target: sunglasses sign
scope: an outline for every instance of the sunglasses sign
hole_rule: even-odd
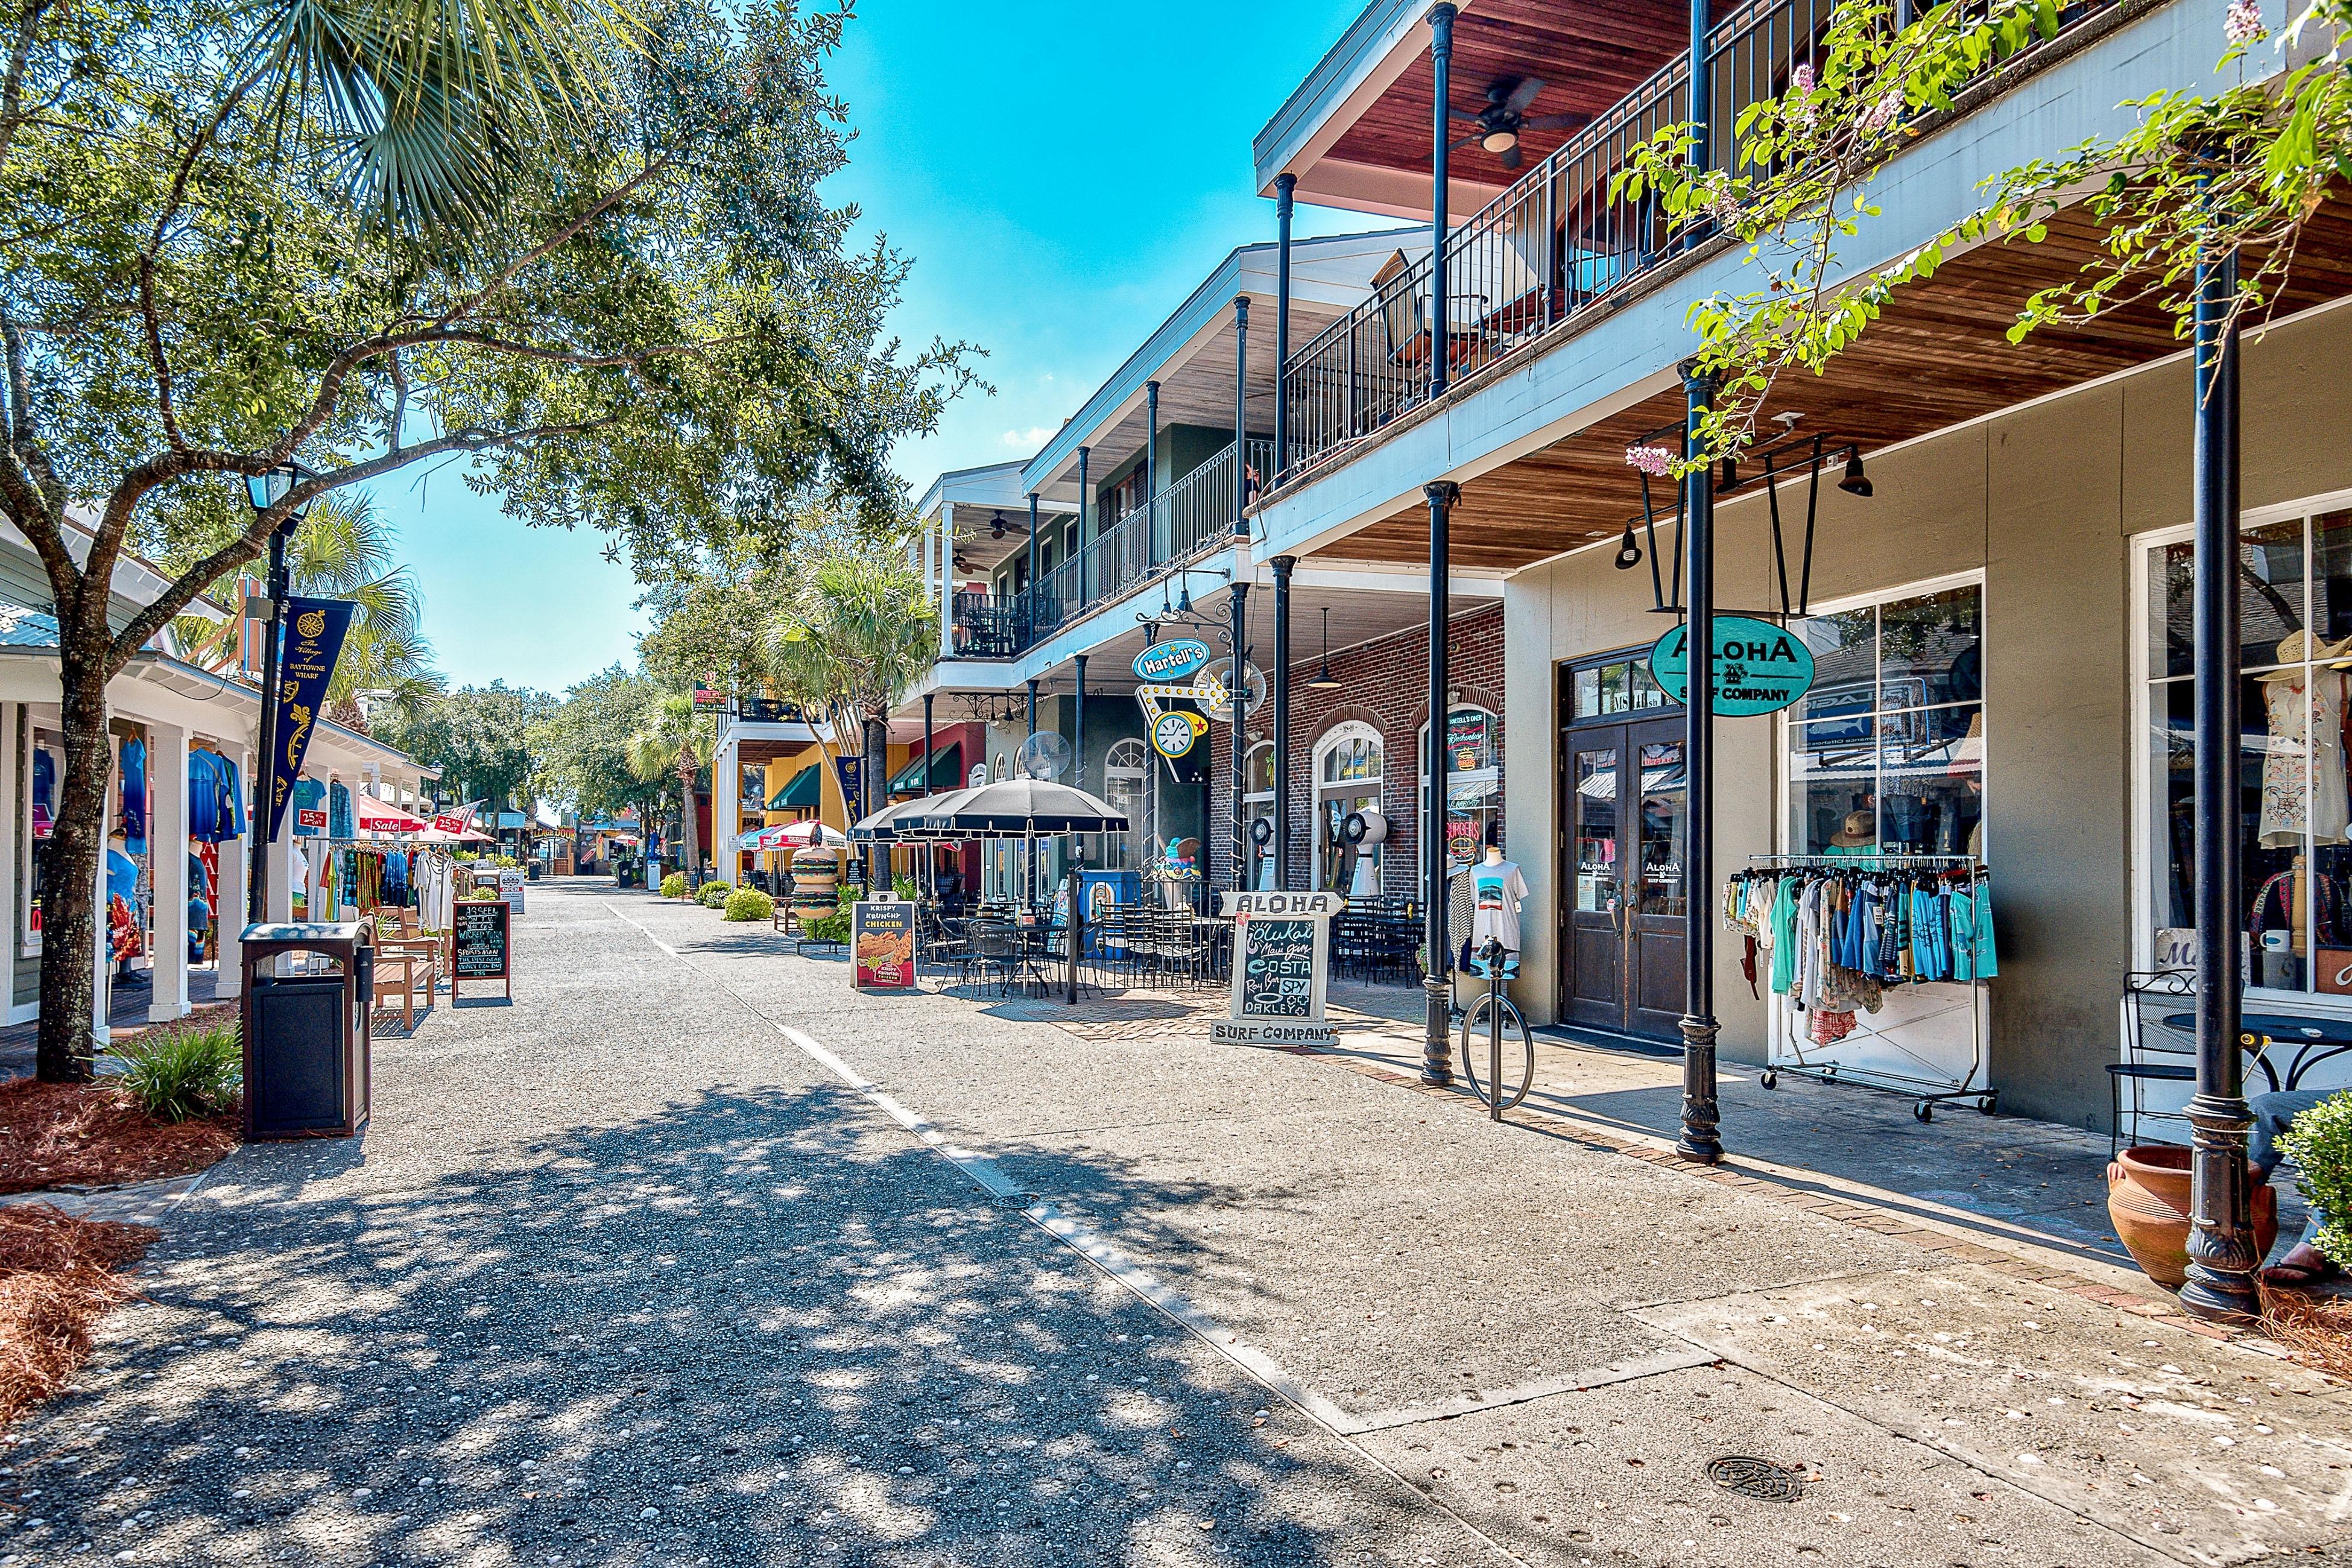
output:
[[[1813,656],[1799,636],[1768,622],[1746,616],[1718,616],[1713,621],[1714,653],[1711,685],[1715,712],[1723,716],[1754,716],[1775,712],[1792,705],[1810,690],[1817,674]],[[1667,695],[1677,703],[1687,701],[1687,625],[1676,626],[1654,644],[1650,660],[1653,674]]]

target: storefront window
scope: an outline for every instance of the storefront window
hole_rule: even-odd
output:
[[[1652,676],[1645,658],[1586,667],[1574,672],[1571,718],[1575,722],[1667,708],[1674,704]]]
[[[1502,816],[1500,717],[1485,708],[1465,705],[1449,710],[1446,732],[1447,807],[1445,821],[1448,875],[1465,868],[1478,858],[1490,833],[1499,846]],[[1421,771],[1419,805],[1423,823],[1428,822],[1431,777],[1428,726],[1423,725],[1419,740]]]
[[[1352,721],[1335,728],[1319,743],[1315,756],[1318,888],[1356,897],[1376,896],[1381,889],[1381,847],[1378,845],[1348,843],[1344,826],[1349,815],[1381,810],[1383,750],[1380,735],[1370,725]]]
[[[1245,758],[1244,804],[1251,858],[1250,887],[1261,889],[1273,889],[1276,862],[1276,845],[1270,836],[1263,845],[1257,842],[1260,831],[1270,832],[1276,809],[1275,750],[1270,741],[1253,747]],[[1260,830],[1255,825],[1262,820],[1268,824],[1267,829]]]
[[[1127,834],[1104,836],[1106,864],[1108,868],[1140,868],[1148,863],[1155,837],[1150,773],[1150,756],[1143,741],[1129,737],[1112,743],[1106,756],[1106,801],[1128,818],[1130,826]]]
[[[1981,587],[1970,584],[1886,600],[1811,618],[1799,627],[1816,661],[1816,684],[1783,726],[1790,745],[1790,852],[1804,854],[1982,856],[1984,744],[1981,698]]]
[[[2352,671],[2352,511],[2337,510],[2248,527],[2242,531],[2236,574],[2242,628],[2240,786],[2242,878],[2239,904],[2249,931],[2248,984],[2273,992],[2352,994],[2352,924],[2342,906],[2352,879],[2345,723]],[[2193,647],[2192,548],[2177,538],[2147,551],[2149,801],[2152,960],[2160,966],[2185,966],[2194,962]]]

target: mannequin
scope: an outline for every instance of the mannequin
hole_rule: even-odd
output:
[[[2348,800],[2343,733],[2347,677],[2332,661],[2352,650],[2352,638],[2332,646],[2316,641],[2305,631],[2296,631],[2281,641],[2276,657],[2281,668],[2259,676],[2273,744],[2264,760],[2259,825],[2261,845],[2272,848],[2300,848],[2306,826],[2314,844],[2347,843],[2347,823],[2352,821],[2352,800]]]
[[[1516,976],[1521,942],[1520,908],[1530,890],[1518,866],[1506,858],[1491,832],[1481,862],[1470,870],[1474,904],[1469,938],[1473,971],[1483,973],[1487,971],[1475,956],[1490,939],[1498,941],[1507,952],[1502,964],[1505,977]]]

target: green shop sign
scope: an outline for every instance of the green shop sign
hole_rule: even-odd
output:
[[[1723,716],[1751,716],[1771,713],[1789,707],[1810,691],[1815,679],[1815,659],[1801,637],[1770,623],[1745,616],[1719,616],[1713,620],[1714,652],[1712,687],[1715,712]],[[1677,703],[1687,701],[1686,626],[1678,626],[1656,641],[1650,658],[1652,672],[1667,695]]]

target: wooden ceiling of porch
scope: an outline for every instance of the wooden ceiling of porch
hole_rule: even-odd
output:
[[[1575,113],[1577,125],[1525,132],[1525,163],[1515,172],[1475,143],[1454,153],[1453,180],[1501,188],[1627,94],[1688,43],[1688,7],[1669,0],[1630,0],[1606,5],[1550,0],[1479,0],[1456,20],[1451,96],[1454,109],[1474,115],[1485,107],[1488,84],[1502,79],[1538,77],[1547,84],[1525,112],[1532,117]],[[1326,158],[1429,175],[1433,114],[1433,76],[1425,28],[1419,30],[1420,54],[1328,150]],[[1471,122],[1456,120],[1455,138],[1470,133]]]
[[[1794,373],[1783,378],[1766,413],[1792,410],[1804,415],[1800,429],[1857,441],[1866,453],[2164,357],[2181,349],[2167,317],[2151,308],[2121,312],[2084,329],[2040,331],[2017,345],[2005,337],[2021,302],[2034,290],[2074,275],[2097,247],[2097,226],[2079,211],[2053,222],[2045,243],[1986,246],[1951,260],[1934,279],[1904,290],[1892,309],[1819,380]],[[1682,394],[1675,389],[1465,483],[1452,529],[1451,557],[1458,566],[1511,569],[1616,534],[1641,506],[1639,478],[1624,462],[1625,447],[1681,417]],[[2282,316],[2352,294],[2352,204],[2337,204],[2309,225],[2276,312]],[[1427,508],[1416,502],[1328,547],[1329,556],[1396,562],[1427,560]]]

